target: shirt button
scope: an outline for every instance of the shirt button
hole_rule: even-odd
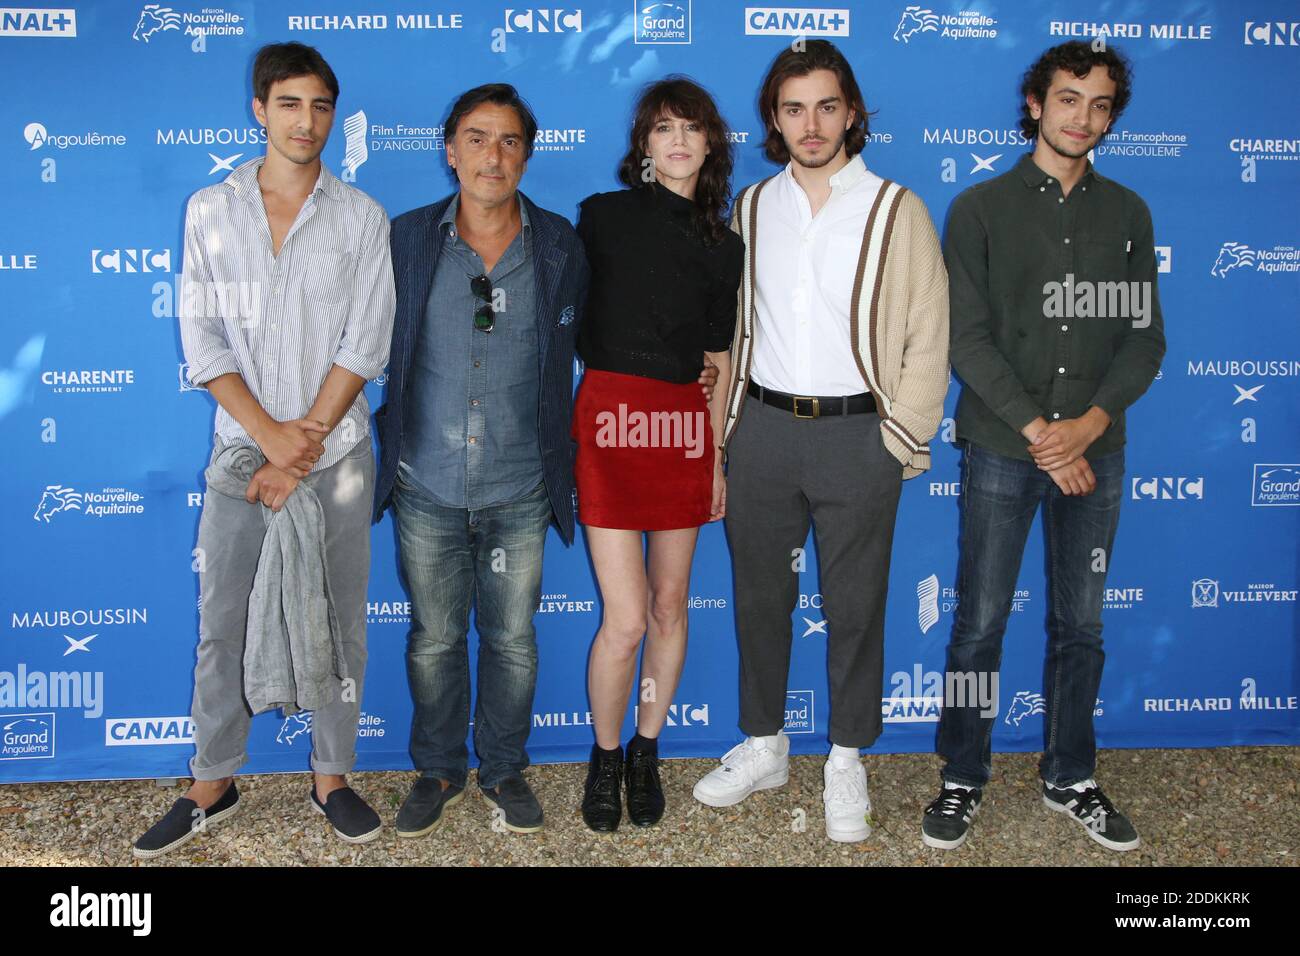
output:
[[[1045,186],[1040,186],[1040,192],[1045,192]]]
[[[1062,203],[1065,201],[1064,198],[1058,197],[1058,203]]]
[[[1068,325],[1062,325],[1061,327],[1061,331],[1068,331]]]
[[[1064,374],[1066,370],[1063,366],[1058,368],[1058,373],[1063,374]]]
[[[477,437],[471,437],[468,439],[468,443],[472,445],[476,444],[477,439],[475,438]]]
[[[1071,240],[1069,239],[1071,238],[1067,237],[1063,240],[1065,244],[1069,244]]]
[[[474,406],[478,406],[480,401],[476,399],[472,399],[474,400],[471,400],[471,405]]]
[[[1059,419],[1060,417],[1060,413],[1053,413],[1052,417],[1054,418],[1052,419]]]
[[[1052,184],[1053,180],[1051,177],[1046,177],[1046,182],[1050,184],[1051,182]]]
[[[473,363],[473,367],[478,368],[479,368],[481,364],[480,361],[474,361]]]

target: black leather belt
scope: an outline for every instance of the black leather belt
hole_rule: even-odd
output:
[[[831,415],[843,415],[876,412],[877,408],[874,396],[869,392],[846,396],[797,396],[765,388],[750,380],[747,389],[748,394],[765,403],[793,414],[798,418],[816,418]]]

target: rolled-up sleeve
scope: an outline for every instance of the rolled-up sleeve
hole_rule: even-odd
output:
[[[333,363],[365,379],[378,378],[388,361],[395,310],[395,290],[389,239],[389,220],[382,208],[376,204],[369,214],[362,231],[349,314],[344,326],[342,338]]]
[[[214,306],[222,300],[216,295],[206,251],[203,229],[202,201],[192,196],[186,206],[182,276],[177,311],[189,383],[199,387],[224,374],[240,372],[239,364],[226,336],[224,318]]]

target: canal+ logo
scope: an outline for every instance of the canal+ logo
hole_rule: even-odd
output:
[[[77,37],[76,20],[76,10],[70,9],[0,8],[0,36],[28,36],[62,38],[73,38]]]

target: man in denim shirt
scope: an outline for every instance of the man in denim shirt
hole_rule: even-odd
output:
[[[1045,745],[1040,767],[1044,804],[1082,825],[1088,836],[1109,849],[1130,850],[1140,845],[1137,831],[1096,785],[1093,712],[1103,669],[1101,608],[1123,492],[1125,411],[1155,380],[1165,348],[1151,216],[1140,196],[1094,171],[1086,156],[1117,119],[1130,99],[1129,66],[1114,50],[1073,41],[1048,50],[1024,76],[1022,129],[1037,145],[1011,171],[968,189],[952,203],[945,246],[951,300],[951,363],[964,384],[955,420],[964,455],[957,610],[947,656],[945,688],[996,688],[1003,638],[1028,530],[1042,504],[1049,579],[1048,647],[1043,691]],[[956,693],[944,705],[938,736],[943,788],[923,817],[923,841],[946,850],[962,845],[990,774],[990,739],[997,708]]]

